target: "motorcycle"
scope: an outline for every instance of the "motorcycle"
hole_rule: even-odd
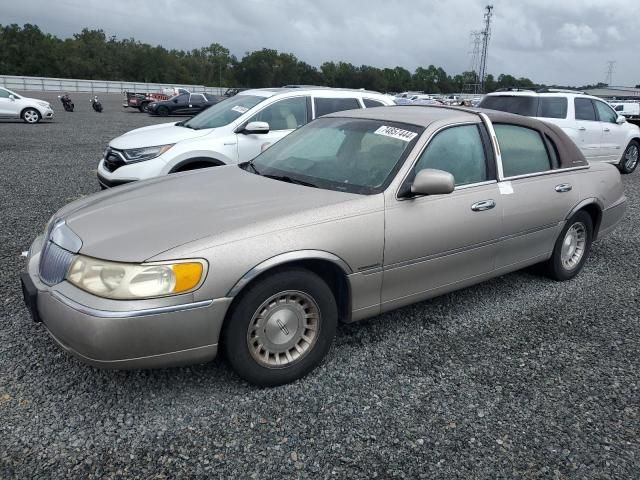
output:
[[[74,105],[69,95],[70,94],[64,93],[66,94],[62,96],[58,96],[58,97],[61,101],[63,105],[64,110],[68,112],[73,112],[74,110]]]
[[[99,101],[97,96],[94,96],[94,98],[90,100],[93,110],[97,112],[102,112],[103,108],[101,102]]]

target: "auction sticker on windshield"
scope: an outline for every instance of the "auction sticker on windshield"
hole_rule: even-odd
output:
[[[233,108],[232,106],[232,110],[238,112],[242,114],[246,113],[248,110],[248,108],[241,106],[234,106]]]
[[[414,139],[417,135],[417,133],[406,130],[384,125],[375,130],[374,134],[381,135],[409,142]]]

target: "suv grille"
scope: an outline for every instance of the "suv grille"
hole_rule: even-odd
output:
[[[54,285],[64,280],[74,258],[74,254],[63,249],[51,241],[47,241],[41,253],[39,268],[39,273],[42,280],[49,285]]]
[[[108,148],[105,155],[104,160],[104,168],[110,172],[112,172],[116,170],[126,164],[120,152],[111,148]]]

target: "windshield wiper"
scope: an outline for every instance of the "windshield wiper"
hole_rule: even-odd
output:
[[[309,187],[318,188],[316,184],[297,179],[284,175],[276,175],[266,174],[265,177],[271,178],[276,180],[285,181],[285,182]]]
[[[255,174],[260,175],[261,175],[257,168],[255,166],[253,162],[253,160],[246,162],[242,165],[244,166],[245,165],[249,168],[251,168]]]

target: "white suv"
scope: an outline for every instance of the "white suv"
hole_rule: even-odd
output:
[[[54,112],[48,102],[32,98],[23,97],[12,91],[5,88],[0,87],[0,118],[22,118],[24,122],[31,124],[37,123],[43,119],[53,119]]]
[[[617,113],[608,103],[599,98],[572,91],[551,90],[543,93],[531,91],[501,91],[488,94],[483,98],[478,107],[508,112],[538,118],[546,122],[554,124],[562,128],[581,150],[589,161],[603,161],[617,165],[622,173],[632,173],[637,166],[640,152],[640,127],[626,122],[625,118]]]
[[[247,161],[255,157],[263,150],[299,127],[320,116],[338,111],[394,105],[393,97],[370,91],[314,87],[310,88],[288,88],[258,89],[244,91],[209,108],[188,120],[139,128],[112,140],[105,151],[97,171],[98,181],[103,188],[182,171]]]

